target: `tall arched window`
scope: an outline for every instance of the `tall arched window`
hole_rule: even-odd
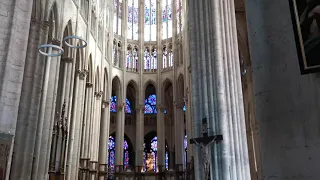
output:
[[[116,106],[117,98],[116,96],[112,96],[111,99],[110,108],[110,112],[116,113],[117,111]],[[126,102],[125,111],[126,114],[131,114],[132,112],[131,108],[131,104],[129,100],[126,98]]]
[[[157,95],[153,94],[151,95],[146,99],[145,100],[145,107],[144,114],[157,114],[156,103],[156,96]]]
[[[127,38],[130,39],[138,40],[138,24],[139,16],[138,18],[139,12],[139,1],[137,0],[128,0],[128,15],[127,32]]]
[[[172,46],[170,43],[169,47],[168,52],[167,58],[168,56],[168,67],[173,67],[173,57]]]
[[[123,5],[122,0],[114,0],[114,8],[115,6],[114,13],[114,19],[113,23],[114,21],[113,27],[114,33],[115,33],[119,35],[121,35],[121,31],[122,19],[122,7]]]
[[[167,46],[164,46],[163,51],[163,69],[170,68],[168,67],[173,67],[173,55],[172,50],[172,46],[170,43],[169,48],[165,47]]]
[[[162,39],[166,39],[172,37],[172,0],[162,0]]]
[[[126,62],[126,67],[128,71],[130,71],[137,72],[138,70],[138,51],[137,47],[135,47],[132,49],[130,45],[129,45],[127,49]]]
[[[108,164],[110,169],[112,173],[114,172],[115,162],[115,138],[113,136],[109,136],[108,149]],[[129,148],[128,144],[126,140],[125,139],[123,144],[124,154],[124,159],[123,164],[125,168],[128,168],[129,166]]]
[[[157,9],[156,5],[156,0],[145,0],[145,11],[144,28],[144,40],[147,41],[156,41],[156,33],[154,32],[157,32],[156,19]]]
[[[176,9],[177,25],[177,34],[181,32],[182,28],[182,0],[176,0]]]
[[[144,68],[146,72],[151,72],[157,69],[157,52],[155,47],[152,47],[151,51],[149,48],[150,47],[146,47],[144,54]]]
[[[164,46],[163,49],[163,69],[167,68],[168,66],[167,58],[168,52],[166,46]]]
[[[115,65],[116,65],[118,61],[118,56],[117,58],[118,54],[117,52],[118,50],[117,46],[117,42],[114,38],[113,45],[113,61],[112,61],[114,66]]]

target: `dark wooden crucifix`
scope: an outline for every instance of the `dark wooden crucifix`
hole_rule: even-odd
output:
[[[204,171],[205,180],[206,180],[209,178],[210,160],[209,162],[210,156],[209,158],[211,148],[211,144],[216,143],[218,143],[223,140],[223,136],[222,135],[218,135],[208,136],[208,131],[207,120],[208,119],[204,118],[202,120],[202,134],[203,136],[201,137],[190,139],[190,144],[195,144],[200,147],[201,152],[202,160]]]

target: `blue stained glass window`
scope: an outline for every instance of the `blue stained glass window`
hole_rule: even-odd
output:
[[[115,162],[115,139],[112,135],[111,137],[110,135],[108,145],[108,150],[109,154],[108,159],[109,167],[112,173],[114,172]],[[125,167],[126,169],[129,165],[129,146],[126,140],[125,139],[123,144],[124,154],[124,160],[123,164]]]
[[[156,105],[156,96],[157,95],[153,94],[151,95],[146,99],[145,100],[145,109],[144,113],[147,114],[157,114]]]
[[[166,151],[165,154],[165,167],[167,171],[169,168],[169,158],[168,151]]]
[[[110,112],[116,112],[116,98],[117,100],[116,96],[112,96],[111,99],[110,108]]]
[[[113,113],[117,112],[116,108],[116,104],[117,98],[116,96],[112,96],[111,99],[110,112],[114,112]],[[125,111],[126,114],[130,114],[132,113],[130,101],[126,98],[126,102]]]

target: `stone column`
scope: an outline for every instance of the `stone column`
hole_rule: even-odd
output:
[[[12,156],[11,174],[11,178],[15,179],[24,178],[30,179],[32,166],[32,158],[35,141],[35,137],[36,127],[37,121],[34,120],[37,119],[40,102],[41,94],[38,93],[41,89],[43,73],[44,59],[46,57],[39,55],[38,51],[30,50],[46,41],[48,29],[48,21],[43,22],[36,19],[32,19],[30,28],[26,62],[25,63],[24,78],[23,82],[19,108],[15,138],[14,147],[13,151],[15,152]],[[33,104],[32,108],[29,104]],[[25,168],[21,169],[22,165]],[[27,123],[30,126],[26,126]]]
[[[116,160],[115,164],[116,166],[123,165],[123,153],[124,153],[123,149],[124,135],[124,131],[123,133],[125,123],[124,120],[124,111],[125,103],[121,103],[121,100],[123,100],[123,98],[118,98],[120,96],[117,96],[117,106],[116,121],[116,142],[115,140],[116,146],[116,152],[115,157],[116,155]],[[118,94],[120,94],[119,92]]]
[[[91,113],[93,93],[93,84],[89,82],[86,82],[85,89],[85,100],[84,119],[83,128],[82,141],[81,154],[80,156],[81,166],[83,169],[83,175],[82,173],[83,179],[81,180],[86,180],[86,176],[88,175],[88,169],[90,157],[89,155],[90,137]]]
[[[85,73],[84,71],[78,70],[77,69],[76,74],[74,86],[74,98],[73,103],[74,107],[72,109],[72,118],[70,121],[68,144],[67,154],[66,169],[66,178],[71,180],[73,179],[77,179],[78,175],[78,169],[77,162],[79,161],[78,154],[79,145],[81,140],[80,132],[81,128],[81,105],[81,97],[83,93],[83,84]]]
[[[232,180],[250,180],[249,169],[249,164],[245,128],[242,126],[244,122],[243,107],[239,66],[238,47],[237,42],[236,25],[234,20],[234,5],[232,0],[216,1],[207,0],[199,1],[195,1],[189,0],[188,13],[190,52],[191,65],[192,69],[193,115],[194,126],[195,131],[194,136],[200,137],[200,123],[202,118],[207,118],[208,121],[209,135],[223,134],[223,140],[221,143],[212,145],[211,154],[209,161],[211,162],[211,179]],[[195,155],[196,179],[203,179],[202,163],[203,161],[199,148],[196,148]]]
[[[158,167],[162,167],[161,168],[165,165],[165,134],[164,130],[165,126],[164,121],[164,107],[163,107],[160,105],[158,105],[157,110],[157,139],[158,137],[157,146],[158,146],[157,153],[157,161]],[[160,172],[160,169],[159,170]]]
[[[143,167],[143,157],[144,149],[143,145],[144,141],[144,105],[138,105],[136,108],[136,151],[135,160],[136,164],[134,165]]]
[[[174,103],[174,116],[175,142],[175,164],[178,165],[183,165],[184,163],[184,148],[183,144],[184,140],[184,119],[183,104],[181,103]],[[178,94],[177,92],[176,94]]]
[[[108,167],[108,141],[109,135],[110,115],[110,105],[109,107],[110,101],[108,100],[103,100],[102,104],[101,115],[100,131],[99,148],[99,171],[103,172],[107,172],[106,171]],[[104,174],[99,177],[100,180],[105,180],[107,174]]]

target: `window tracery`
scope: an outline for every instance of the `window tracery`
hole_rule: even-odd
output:
[[[158,171],[157,167],[158,163],[157,154],[158,147],[157,146],[157,136],[156,136],[149,142],[151,147],[147,148],[145,143],[142,145],[144,146],[143,163],[144,171],[148,172],[152,171],[156,172]],[[168,171],[169,165],[169,158],[168,149],[166,145],[165,154],[165,167]]]
[[[156,0],[145,0],[145,5],[144,26],[144,40],[147,41],[156,41],[157,28],[156,21],[157,8],[156,5]]]
[[[172,0],[162,0],[162,39],[166,39],[172,37]]]
[[[145,107],[144,114],[157,114],[156,103],[156,96],[155,94],[151,94],[148,98],[145,99]]]
[[[114,13],[113,30],[115,34],[121,35],[121,30],[122,30],[121,28],[122,24],[123,10],[122,12],[123,7],[122,7],[123,5],[122,0],[114,0],[114,8],[115,6]]]
[[[128,13],[127,30],[127,38],[129,39],[138,40],[138,31],[139,23],[138,25],[139,19],[139,1],[137,0],[128,0]]]
[[[128,71],[138,72],[138,48],[136,46],[132,49],[130,45],[129,45],[127,49],[126,62],[126,67]]]

